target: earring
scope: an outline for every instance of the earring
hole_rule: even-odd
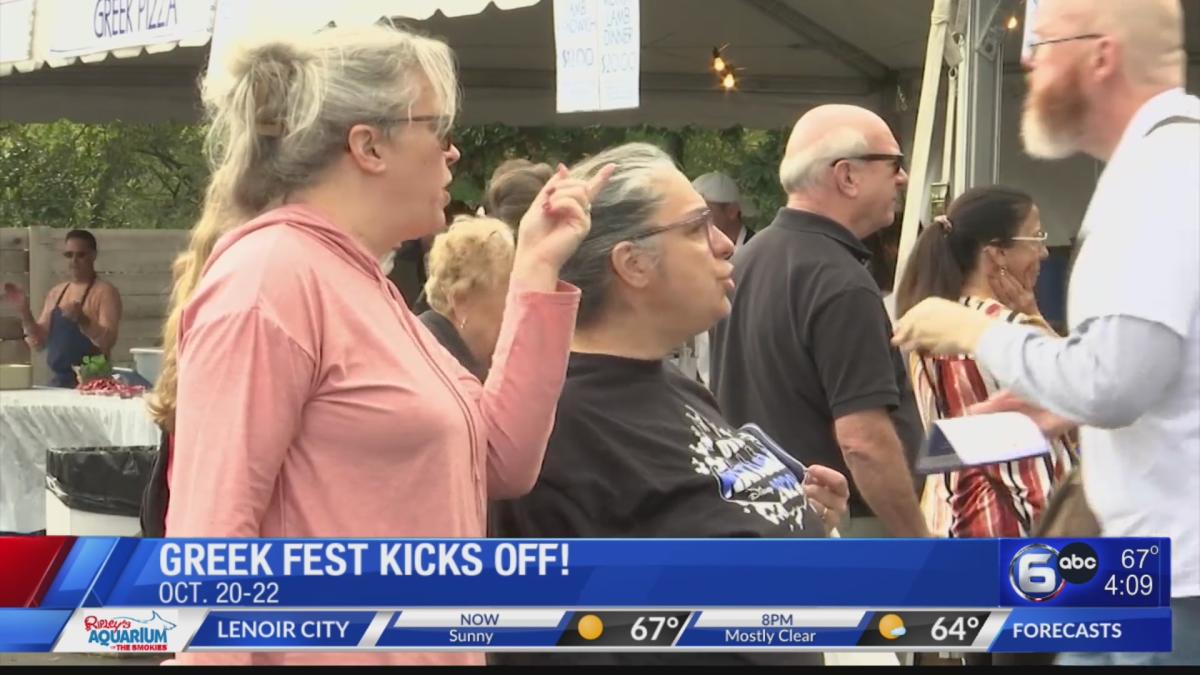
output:
[[[460,331],[464,330],[466,325],[467,325],[467,317],[463,317],[458,327]]]
[[[1006,267],[1002,266],[1000,269],[1000,276],[1004,277],[1005,275],[1006,277],[1008,272]]]

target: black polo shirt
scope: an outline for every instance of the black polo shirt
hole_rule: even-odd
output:
[[[871,515],[855,485],[835,436],[834,419],[876,407],[889,410],[910,465],[924,434],[901,353],[890,345],[892,330],[878,287],[868,269],[871,253],[851,232],[830,219],[807,212],[783,208],[773,222],[734,256],[736,287],[731,315],[713,330],[711,386],[728,421],[735,426],[755,422],[803,463],[825,465],[843,472],[851,482],[851,514],[861,516]]]

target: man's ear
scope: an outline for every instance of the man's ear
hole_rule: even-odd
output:
[[[358,167],[366,173],[375,174],[382,173],[386,168],[386,163],[383,159],[379,150],[379,145],[382,141],[382,135],[376,128],[363,124],[356,124],[347,132],[347,148],[352,159]]]
[[[1120,73],[1124,52],[1122,45],[1107,37],[1098,38],[1088,62],[1091,70],[1091,78],[1097,82],[1103,82]]]
[[[856,197],[859,192],[859,180],[850,161],[844,161],[837,164],[833,167],[833,178],[837,190],[850,197]]]

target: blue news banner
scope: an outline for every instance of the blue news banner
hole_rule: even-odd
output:
[[[651,650],[833,650],[1049,652],[1171,651],[1169,539],[1087,540],[175,540],[58,538],[55,550],[17,560],[17,541],[0,539],[0,560],[18,588],[0,589],[0,623],[0,651],[119,652],[360,650],[364,651]]]

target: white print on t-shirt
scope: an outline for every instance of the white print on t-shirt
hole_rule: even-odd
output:
[[[756,513],[775,526],[785,526],[792,532],[804,529],[804,517],[808,506],[807,499],[799,479],[767,449],[750,436],[737,435],[730,430],[715,425],[693,408],[685,405],[683,410],[690,421],[695,440],[689,447],[693,452],[692,465],[698,474],[715,477],[721,498],[726,501],[741,506],[744,513]]]

